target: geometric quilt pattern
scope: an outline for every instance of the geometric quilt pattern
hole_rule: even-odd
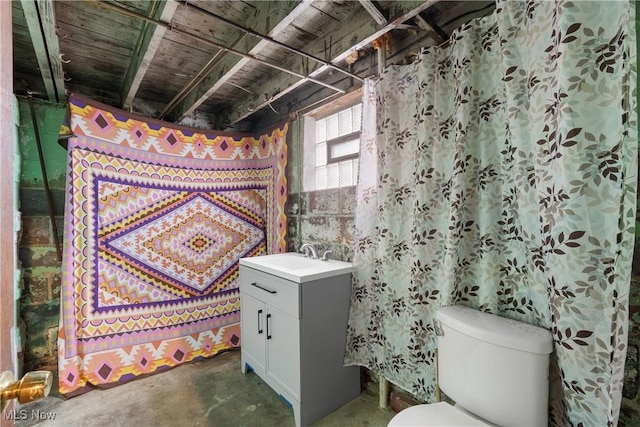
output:
[[[125,227],[112,228],[104,232],[98,229],[99,258],[110,259],[123,259],[131,263],[138,263],[137,267],[164,283],[170,283],[176,294],[200,296],[220,288],[219,280],[234,266],[235,260],[264,242],[263,221],[253,218],[250,211],[242,212],[221,194],[214,192],[209,193],[197,191],[175,195],[170,194],[166,203],[162,200],[158,201],[158,208],[153,214],[140,219],[134,210],[129,218],[124,218]],[[134,199],[132,207],[137,207]]]
[[[127,113],[109,111],[81,102],[83,114],[75,114],[71,98],[71,128],[77,136],[69,140],[61,318],[59,337],[59,386],[61,393],[71,396],[85,391],[88,387],[124,381],[240,346],[239,313],[238,260],[243,257],[284,251],[284,219],[286,148],[286,125],[265,137],[234,137],[236,150],[228,137],[218,139],[217,153],[229,152],[229,158],[205,156],[209,151],[193,147],[185,151],[183,146],[203,141],[191,130],[191,141],[182,136],[189,131],[170,129],[168,125],[132,123]],[[109,120],[129,124],[127,132],[133,140],[125,143],[114,137]],[[150,149],[155,144],[182,145],[185,155]],[[157,138],[143,133],[151,127],[164,134],[164,141]],[[132,147],[135,138],[147,148]],[[246,148],[237,141],[252,145]],[[101,127],[109,131],[100,135]]]

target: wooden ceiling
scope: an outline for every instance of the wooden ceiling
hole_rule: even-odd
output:
[[[378,72],[379,53],[372,45],[376,39],[385,47],[386,65],[409,60],[421,47],[445,42],[454,29],[473,18],[491,13],[494,7],[493,1],[379,0],[226,1],[122,0],[115,1],[73,0],[13,0],[14,92],[64,103],[70,93],[75,93],[150,117],[202,128],[254,131],[263,129],[296,113],[319,105],[361,86],[363,79]]]

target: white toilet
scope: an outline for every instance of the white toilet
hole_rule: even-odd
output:
[[[545,329],[460,306],[447,306],[440,309],[437,316],[440,330],[438,334],[438,371],[439,387],[448,397],[456,402],[455,406],[443,402],[413,406],[395,414],[388,427],[413,426],[547,426],[548,406],[548,383],[549,358],[553,345],[551,333]]]

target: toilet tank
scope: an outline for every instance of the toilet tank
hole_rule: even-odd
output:
[[[438,340],[438,377],[441,390],[464,409],[498,426],[547,426],[549,356],[553,347],[552,335],[545,329],[461,306],[447,306],[440,309],[437,316],[441,330]]]

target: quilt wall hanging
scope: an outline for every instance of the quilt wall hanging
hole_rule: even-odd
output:
[[[240,345],[240,306],[238,284],[238,261],[240,257],[285,252],[286,150],[287,123],[261,136],[236,135],[191,129],[135,116],[74,95],[70,100],[70,125],[75,137],[69,140],[61,313],[58,346],[60,392],[68,396],[80,393],[89,387],[116,383],[206,357]]]

